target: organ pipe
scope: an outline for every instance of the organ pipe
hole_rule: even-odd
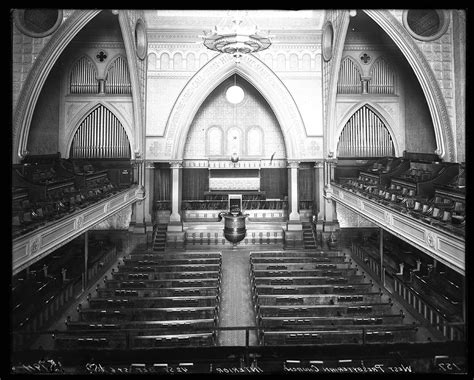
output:
[[[103,106],[99,106],[90,113],[82,122],[75,134],[71,148],[71,156],[74,158],[130,158],[130,146],[128,138],[124,129],[120,122],[113,113]]]
[[[395,75],[391,68],[383,58],[379,58],[373,65],[371,69],[371,77],[372,75],[371,84],[369,87],[369,93],[391,94],[395,94]]]
[[[127,65],[125,60],[121,57],[117,57],[109,67],[107,71],[106,78],[105,92],[109,94],[131,94],[131,89],[130,78]]]
[[[351,59],[347,58],[342,61],[340,69],[340,73],[337,86],[337,92],[341,94],[348,94],[361,93],[361,74],[356,64],[351,60]]]
[[[390,133],[380,118],[369,108],[365,106],[354,113],[347,122],[341,133],[338,144],[338,156],[343,157],[372,157],[391,156],[394,152],[393,142]]]
[[[75,94],[87,94],[85,93],[93,94],[98,93],[97,72],[95,66],[88,57],[84,56],[76,62],[71,72],[70,77],[70,93]]]

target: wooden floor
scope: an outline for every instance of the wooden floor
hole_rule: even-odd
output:
[[[252,326],[256,327],[255,313],[252,305],[249,272],[249,256],[250,250],[226,250],[222,251],[222,290],[220,314],[220,327]],[[245,331],[221,331],[218,341],[219,346],[241,346],[245,345]],[[257,340],[255,331],[250,331],[249,338],[249,345],[257,345]]]

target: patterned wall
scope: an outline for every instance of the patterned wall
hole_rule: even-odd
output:
[[[219,156],[220,151],[226,158],[236,150],[240,157],[259,158],[270,159],[274,153],[273,159],[286,158],[286,151],[282,133],[277,120],[269,106],[256,89],[240,77],[237,77],[237,83],[245,92],[244,100],[239,104],[235,106],[228,102],[225,97],[225,93],[228,87],[234,84],[234,76],[226,80],[213,91],[203,103],[197,113],[190,128],[187,138],[184,155],[184,159],[202,159],[211,156]],[[260,132],[263,137],[259,139]],[[258,143],[263,140],[263,144]]]

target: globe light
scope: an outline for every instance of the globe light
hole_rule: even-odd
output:
[[[241,87],[237,86],[238,85],[234,85],[230,87],[229,87],[227,91],[226,92],[226,98],[229,102],[233,104],[237,104],[241,103],[244,98],[244,92]]]

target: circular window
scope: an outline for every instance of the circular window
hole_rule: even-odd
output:
[[[323,28],[322,39],[322,52],[323,58],[327,61],[329,61],[332,57],[333,40],[334,34],[332,24],[328,21]]]
[[[63,16],[62,10],[52,9],[25,9],[23,10],[15,10],[14,16],[15,24],[21,32],[29,36],[38,38],[47,36],[53,33],[61,24]]]
[[[226,92],[226,98],[229,102],[233,104],[237,104],[241,103],[244,98],[244,92],[242,88],[236,85],[232,85],[234,86],[229,87],[227,91]]]
[[[449,18],[445,11],[432,9],[412,9],[404,11],[403,16],[403,23],[408,32],[415,38],[424,41],[429,41],[437,39],[446,32],[449,24]]]
[[[147,41],[146,30],[143,22],[140,18],[136,23],[135,30],[135,39],[136,53],[139,58],[143,60],[146,56],[147,50]]]

